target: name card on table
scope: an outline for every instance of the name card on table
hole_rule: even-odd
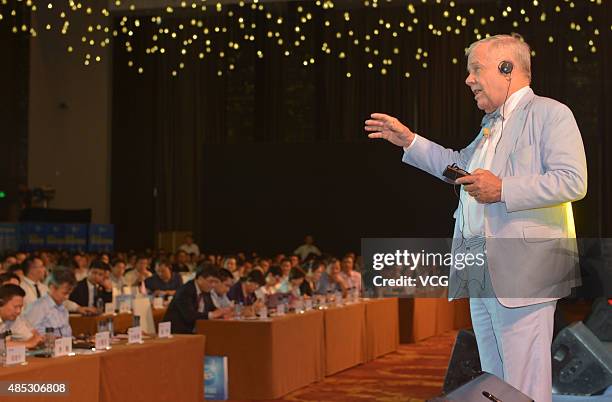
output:
[[[122,300],[120,304],[119,311],[121,313],[130,313],[131,311],[130,302],[126,300]]]
[[[167,321],[169,322],[160,322],[158,326],[158,337],[161,338],[168,338],[172,337],[171,334],[171,322]]]
[[[95,346],[96,350],[103,350],[110,349],[110,334],[107,330],[103,332],[98,332],[95,337]]]
[[[105,303],[105,307],[104,312],[106,314],[114,314],[115,312],[115,304],[111,302],[112,303]]]
[[[54,357],[58,357],[65,356],[71,353],[72,351],[72,338],[70,337],[61,337],[63,338],[58,338],[55,340],[54,349]]]
[[[142,327],[138,326],[136,327],[132,327],[128,329],[128,344],[141,343],[142,343],[142,333],[141,328]]]
[[[6,350],[6,356],[5,365],[8,366],[12,365],[21,364],[26,361],[26,349],[24,345],[20,345],[18,346],[8,346]]]
[[[161,309],[164,307],[163,304],[163,298],[161,297],[155,297],[153,300],[153,308],[157,309]]]

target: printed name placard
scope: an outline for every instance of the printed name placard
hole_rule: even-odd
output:
[[[160,322],[158,326],[158,337],[161,338],[170,338],[171,336],[171,322]]]
[[[163,307],[163,298],[161,297],[155,297],[153,300],[153,308],[158,309],[162,309]]]
[[[70,337],[63,337],[55,340],[54,351],[54,357],[58,357],[65,356],[71,353],[72,351],[72,338]]]
[[[130,305],[129,301],[125,300],[120,303],[120,307],[119,309],[120,313],[130,313],[131,311]]]
[[[105,350],[110,348],[110,334],[107,330],[103,332],[98,332],[95,337],[95,346],[96,350]]]
[[[105,303],[105,311],[104,309],[105,314],[114,314],[115,312],[115,304],[111,302],[112,303]]]
[[[20,345],[18,346],[8,346],[6,352],[7,350],[5,365],[7,366],[19,364],[26,362],[26,349],[24,345]]]
[[[128,344],[138,343],[142,343],[142,335],[141,328],[142,327],[138,326],[136,327],[132,327],[128,329]]]

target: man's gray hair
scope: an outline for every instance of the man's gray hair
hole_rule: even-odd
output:
[[[492,49],[505,48],[513,53],[513,57],[518,65],[525,73],[531,82],[531,50],[529,45],[524,40],[521,35],[514,33],[509,35],[505,34],[490,36],[472,43],[466,50],[466,57],[469,57],[474,48],[481,44],[490,43]]]

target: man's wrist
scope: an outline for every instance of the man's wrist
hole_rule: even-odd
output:
[[[409,150],[414,144],[416,141],[417,135],[418,137],[417,133],[412,133],[412,136],[408,145],[404,146],[403,147],[403,148],[405,152]]]

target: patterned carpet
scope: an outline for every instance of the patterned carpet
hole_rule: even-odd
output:
[[[440,394],[450,355],[456,335],[455,331],[439,336],[430,338],[415,344],[400,345],[398,352],[386,355],[372,362],[355,367],[298,390],[281,399],[269,400],[271,402],[362,402],[370,401],[385,402],[422,402],[429,398]]]

